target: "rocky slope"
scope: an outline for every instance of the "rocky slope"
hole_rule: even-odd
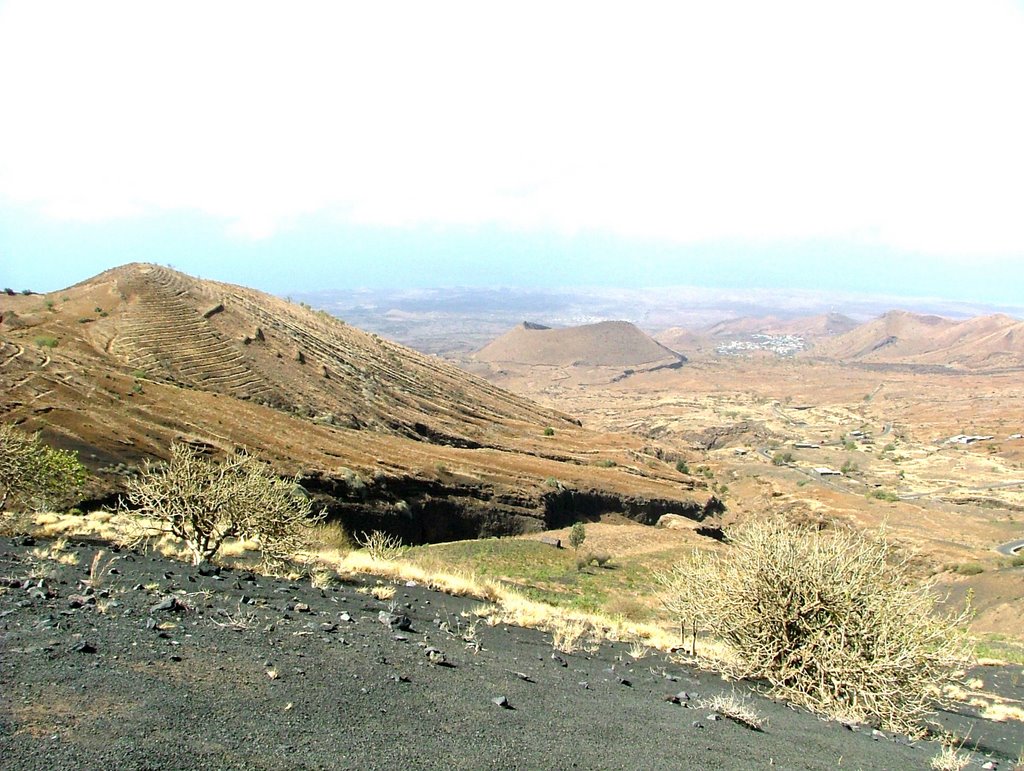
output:
[[[636,660],[625,643],[600,643],[569,653],[554,650],[550,633],[475,620],[482,603],[398,584],[393,600],[378,600],[366,592],[378,582],[358,577],[321,588],[230,569],[198,569],[140,553],[105,551],[90,571],[101,545],[74,541],[65,546],[1,538],[0,555],[0,757],[9,771],[62,768],[376,769],[657,768],[927,769],[939,746],[827,721],[763,697],[751,683],[731,683],[655,652]],[[944,725],[977,745],[975,767],[989,759],[1010,769],[1022,736],[1015,726],[978,720],[967,706],[943,717]],[[702,706],[702,700],[722,694],[742,699],[765,720],[762,731],[752,731]],[[1007,683],[1020,676],[1020,667],[1006,672]]]

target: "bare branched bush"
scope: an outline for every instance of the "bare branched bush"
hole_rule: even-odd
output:
[[[396,559],[402,554],[404,547],[401,539],[378,530],[374,530],[370,534],[362,533],[356,540],[360,547],[364,549],[372,558],[382,560],[391,560]]]
[[[43,443],[38,434],[27,434],[7,424],[0,424],[0,513],[4,510],[10,498],[17,498],[29,508],[35,510],[42,509],[52,505],[54,500],[81,485],[86,475],[85,469],[78,460],[76,453],[52,448]]]
[[[265,566],[277,567],[291,559],[305,544],[304,530],[321,518],[311,514],[311,502],[297,488],[296,482],[275,477],[266,465],[250,454],[235,454],[219,463],[206,459],[184,444],[173,444],[170,462],[157,464],[147,463],[136,477],[128,481],[127,499],[137,527],[130,542],[141,543],[161,534],[169,534],[184,541],[195,565],[212,559],[228,538],[252,540],[258,544]]]
[[[968,662],[970,648],[966,636],[968,613],[936,614],[936,598],[929,585],[913,581],[906,561],[886,541],[847,529],[819,530],[775,518],[741,525],[727,533],[733,547],[726,553],[697,553],[659,578],[664,606],[681,622],[692,621],[726,643],[735,654],[735,661],[723,665],[731,676],[764,678],[785,698],[824,714],[852,718],[915,734],[933,704],[933,694],[955,679]]]

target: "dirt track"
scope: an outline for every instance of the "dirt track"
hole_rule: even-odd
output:
[[[603,644],[596,653],[554,654],[549,636],[536,630],[477,624],[478,650],[461,639],[472,619],[460,615],[478,602],[398,585],[393,613],[408,617],[409,629],[391,628],[379,620],[391,605],[357,590],[377,582],[368,578],[326,589],[234,571],[202,576],[196,568],[140,554],[121,553],[92,599],[82,591],[97,544],[70,543],[63,553],[77,559],[77,565],[59,565],[31,554],[50,545],[1,540],[0,547],[0,754],[3,769],[352,768],[681,768],[894,769],[927,768],[938,747],[844,727],[751,693],[751,687],[678,665],[656,654],[634,662],[624,644]],[[768,720],[760,734],[727,720],[711,720],[698,699],[736,689]],[[1009,768],[1021,740],[990,723],[970,734]],[[960,731],[970,730],[962,718],[946,716]],[[664,697],[685,692],[679,705]],[[504,696],[511,709],[494,703]]]

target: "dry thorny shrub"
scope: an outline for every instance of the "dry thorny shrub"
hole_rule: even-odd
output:
[[[764,678],[782,697],[827,715],[876,723],[894,730],[917,733],[941,685],[953,681],[967,664],[970,650],[966,635],[968,612],[936,614],[936,598],[929,585],[910,580],[906,559],[884,540],[848,529],[818,530],[772,518],[742,525],[728,532],[731,548],[726,552],[711,554],[695,551],[688,560],[659,577],[664,605],[677,619],[693,621],[731,646],[737,659],[724,667],[732,677]]]
[[[290,560],[304,546],[303,531],[322,517],[311,515],[311,503],[295,482],[278,478],[256,457],[244,453],[231,455],[219,463],[205,459],[185,444],[173,444],[169,463],[146,464],[139,474],[128,482],[127,498],[135,515],[136,530],[127,540],[132,545],[144,542],[159,534],[168,533],[185,542],[196,564],[213,558],[228,538],[253,539],[259,544],[264,565],[277,566]]]

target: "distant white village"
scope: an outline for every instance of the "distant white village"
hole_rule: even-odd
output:
[[[744,340],[737,340],[724,343],[716,347],[715,352],[721,355],[739,355],[752,351],[765,351],[774,353],[780,356],[791,356],[805,349],[807,345],[804,337],[793,335],[773,335],[757,333]]]

